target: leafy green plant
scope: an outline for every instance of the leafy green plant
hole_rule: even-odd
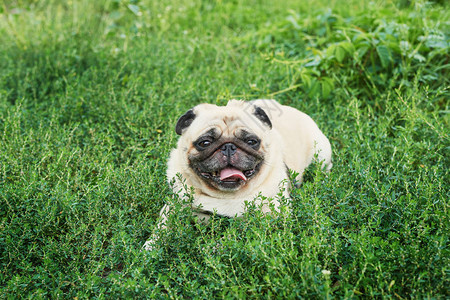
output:
[[[320,97],[327,98],[335,95],[334,89],[339,88],[358,97],[372,98],[373,94],[396,88],[411,87],[411,82],[417,80],[422,84],[438,91],[448,86],[448,60],[449,40],[445,27],[437,22],[430,21],[429,17],[439,13],[431,4],[418,2],[415,10],[403,11],[393,7],[392,12],[369,3],[369,8],[357,15],[346,18],[335,14],[330,10],[323,14],[307,16],[293,12],[278,26],[284,29],[274,38],[276,51],[274,57],[270,58],[274,63],[288,65],[297,79],[291,83],[294,88],[298,87],[311,98]],[[302,40],[304,50],[293,49],[288,54],[284,49],[289,48],[298,39]],[[318,29],[311,31],[311,27]],[[333,30],[333,35],[328,33]]]

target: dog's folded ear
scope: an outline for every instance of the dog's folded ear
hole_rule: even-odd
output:
[[[181,135],[183,130],[191,125],[196,116],[193,110],[194,109],[191,109],[188,111],[179,118],[177,123],[176,126],[175,130],[178,135]]]
[[[253,114],[261,121],[268,126],[269,126],[270,130],[272,127],[272,123],[266,113],[263,109],[257,106],[255,106],[255,110]]]

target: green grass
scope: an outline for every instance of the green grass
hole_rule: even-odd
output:
[[[270,1],[104,0],[100,1],[14,0],[0,3],[0,298],[145,298],[261,298],[444,298],[449,296],[449,130],[449,5],[444,1]],[[191,226],[191,217],[172,196],[164,175],[167,157],[177,138],[174,129],[177,117],[200,101],[223,104],[230,98],[250,99],[270,97],[310,114],[333,143],[334,167],[329,175],[314,166],[307,171],[305,184],[292,191],[292,212],[275,216],[263,216],[253,209],[242,219],[214,218],[209,226]],[[173,229],[163,233],[154,253],[140,250],[155,227],[160,208],[169,201],[178,207],[171,221]]]

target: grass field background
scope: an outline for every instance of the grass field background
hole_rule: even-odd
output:
[[[367,298],[444,298],[449,296],[449,81],[449,5],[444,1],[295,1],[105,0],[99,1],[15,0],[0,2],[0,298],[146,298]],[[269,217],[251,209],[244,219],[214,218],[209,226],[191,226],[191,217],[172,196],[164,174],[167,157],[177,138],[173,128],[177,119],[184,111],[201,102],[224,104],[230,99],[272,98],[310,114],[332,143],[334,167],[329,175],[314,166],[307,171],[305,184],[292,191],[292,212]],[[172,229],[164,233],[152,253],[140,249],[155,227],[160,208],[170,201],[177,207],[171,221]]]

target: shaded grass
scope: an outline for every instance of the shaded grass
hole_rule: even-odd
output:
[[[442,3],[339,2],[310,4],[293,1],[278,3],[262,1],[75,1],[66,4],[50,1],[14,1],[2,5],[0,23],[0,286],[4,297],[193,297],[205,298],[240,297],[257,298],[340,297],[438,298],[448,296],[448,200],[449,196],[448,83],[448,6]],[[230,220],[216,217],[209,226],[191,226],[192,217],[175,200],[165,179],[165,162],[175,142],[174,123],[179,115],[198,102],[224,103],[234,97],[246,99],[271,97],[310,113],[333,143],[334,165],[332,173],[324,175],[316,165],[311,167],[301,188],[293,190],[292,212],[270,218],[251,209],[245,219]],[[173,230],[164,233],[155,253],[140,252],[141,246],[153,230],[161,205],[172,201],[178,209],[173,218]]]

